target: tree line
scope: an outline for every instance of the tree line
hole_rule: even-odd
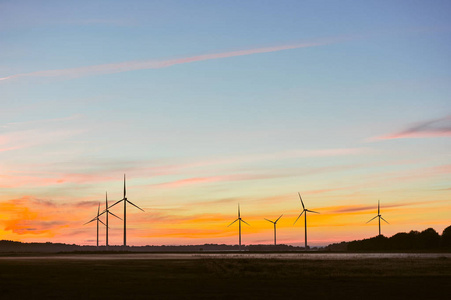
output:
[[[326,249],[330,251],[349,251],[353,252],[364,251],[412,251],[451,250],[451,226],[445,228],[441,235],[431,227],[420,232],[412,230],[408,233],[404,232],[398,233],[390,237],[386,237],[381,235],[367,239],[359,240],[348,242],[344,242],[327,246]]]

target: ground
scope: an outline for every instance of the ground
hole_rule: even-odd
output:
[[[167,256],[163,254],[131,255],[69,255],[63,254],[51,256],[0,257],[0,299],[173,299],[309,299],[451,299],[451,255],[442,255],[419,257],[363,257],[350,259],[341,257],[316,256],[306,259],[291,257],[264,255],[251,256],[239,255],[177,255]]]

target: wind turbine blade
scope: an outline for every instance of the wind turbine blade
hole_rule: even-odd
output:
[[[105,226],[107,225],[102,221],[99,219],[97,220],[104,225]]]
[[[96,220],[98,218],[95,218],[89,221],[82,225],[84,225],[88,224]]]
[[[108,213],[112,215],[121,220],[123,219],[119,217],[111,212],[108,211]]]
[[[241,221],[249,226],[252,226],[246,222],[245,221],[241,219]]]
[[[126,196],[126,176],[124,173],[124,197],[123,197],[125,200]]]
[[[305,210],[312,213],[315,213],[320,214],[320,213],[315,211],[309,210]]]
[[[99,214],[97,215],[100,216],[107,212],[105,209],[104,211],[103,211]]]
[[[111,208],[119,203],[125,199],[120,199],[122,200],[119,200],[110,206],[109,208]]]
[[[283,215],[282,213],[282,215],[273,223],[277,223],[277,222]]]
[[[131,202],[127,200],[126,200],[128,203],[134,206],[144,212],[145,212],[145,211],[136,205]]]
[[[298,193],[298,194],[300,198],[301,203],[303,207],[304,210],[305,208],[305,207],[301,196],[299,192]]]
[[[298,217],[294,223],[293,225],[295,225],[298,220],[302,215],[304,212],[303,210],[302,212]]]
[[[240,218],[240,204],[238,204],[238,218]]]
[[[108,204],[107,191],[106,193],[106,200],[105,198],[106,202],[106,209],[108,209]]]
[[[98,207],[97,218],[99,216],[100,208],[100,203],[99,201]]]
[[[388,224],[390,223],[388,222],[387,222],[381,215],[380,218],[386,222]]]
[[[266,220],[269,222],[274,223],[274,222],[268,219],[264,218]]]
[[[372,221],[373,220],[379,216],[375,216],[375,217],[371,219],[367,222],[365,223],[368,223]]]
[[[380,200],[378,200],[378,215],[380,215]]]
[[[97,216],[95,217],[89,221],[88,222],[88,223],[93,221],[97,219]],[[86,224],[87,224],[87,223],[86,222]]]
[[[228,227],[229,227],[237,221],[240,219],[236,219],[236,220],[232,222],[232,223],[227,226]]]

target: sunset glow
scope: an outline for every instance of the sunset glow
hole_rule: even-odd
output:
[[[123,198],[123,175],[127,174],[127,198],[146,212],[127,205],[127,233],[129,245],[153,245],[238,244],[237,224],[227,227],[236,217],[239,203],[243,219],[252,226],[242,226],[242,244],[273,244],[273,225],[263,219],[275,220],[283,214],[277,225],[277,240],[279,244],[304,245],[304,222],[293,223],[302,210],[298,191],[309,209],[320,212],[308,215],[309,245],[316,246],[377,236],[377,224],[366,222],[376,214],[379,199],[383,215],[391,224],[382,224],[382,234],[390,236],[402,231],[421,230],[431,227],[440,233],[451,223],[451,74],[450,5],[446,2],[375,1],[365,4],[351,0],[353,9],[334,1],[323,3],[295,1],[244,2],[198,1],[153,2],[139,1],[132,5],[119,1],[99,1],[99,10],[81,10],[78,2],[55,1],[52,5],[20,0],[1,2],[0,7],[0,206],[0,239],[28,242],[57,242],[95,246],[96,223],[84,224],[96,216],[98,204],[104,210],[106,190],[111,204]],[[122,245],[122,221],[110,217],[109,245]],[[119,203],[110,210],[122,218],[123,206]],[[101,226],[101,244],[105,244],[105,228]]]

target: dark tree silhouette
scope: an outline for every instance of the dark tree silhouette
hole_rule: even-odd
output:
[[[448,226],[448,227],[444,229],[442,234],[441,241],[441,246],[444,247],[451,248],[451,226]]]
[[[409,233],[398,233],[389,238],[382,236],[378,236],[368,239],[354,241],[347,243],[347,251],[387,251],[396,250],[394,251],[403,250],[423,250],[436,249],[448,247],[451,247],[451,226],[450,226],[444,230],[442,238],[433,228],[429,228],[421,232],[411,230]],[[330,250],[337,247],[325,247]],[[343,245],[339,248],[343,250]]]
[[[391,237],[390,240],[390,248],[396,250],[409,250],[414,248],[414,244],[411,238],[411,237],[408,233],[402,232],[403,233],[398,233]]]
[[[420,245],[419,237],[420,233],[421,232],[413,230],[409,232],[409,240],[412,246],[412,249],[419,249],[421,248]]]
[[[420,249],[431,249],[438,248],[440,244],[440,235],[432,228],[428,228],[419,234],[419,239]]]

